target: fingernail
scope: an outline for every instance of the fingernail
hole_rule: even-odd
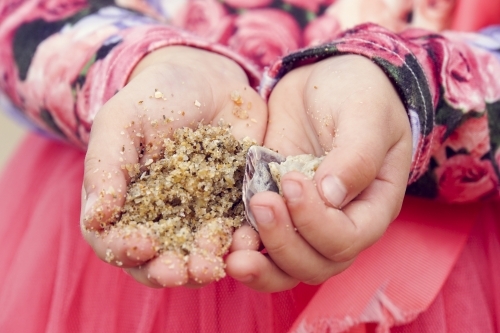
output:
[[[285,197],[288,201],[296,201],[300,199],[302,195],[302,188],[301,184],[296,181],[290,180],[285,180],[287,181],[283,181],[282,186],[283,193]]]
[[[89,216],[91,213],[92,209],[95,204],[97,200],[97,197],[95,193],[91,193],[87,195],[87,196],[84,209],[84,216],[85,218],[89,218]]]
[[[321,185],[324,197],[333,207],[340,208],[347,194],[347,190],[338,177],[333,176],[329,175],[322,179]]]
[[[256,206],[252,207],[252,212],[258,224],[269,224],[273,221],[274,217],[273,211],[270,208],[261,206]]]

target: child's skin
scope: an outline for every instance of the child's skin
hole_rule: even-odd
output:
[[[222,262],[191,253],[187,263],[169,252],[154,260],[153,241],[139,234],[126,237],[114,234],[102,234],[100,223],[110,223],[111,208],[122,206],[128,175],[120,166],[129,163],[143,163],[154,156],[158,150],[147,152],[141,159],[137,153],[141,139],[159,147],[161,142],[157,131],[168,132],[172,128],[192,125],[202,121],[216,125],[221,118],[231,124],[236,138],[248,136],[285,155],[303,154],[328,155],[317,170],[314,180],[308,180],[298,172],[288,173],[282,180],[285,200],[275,193],[260,193],[252,198],[251,207],[259,227],[259,235],[249,225],[236,230],[230,252],[226,259],[226,273],[255,290],[273,292],[291,289],[300,281],[310,284],[319,284],[348,267],[360,252],[377,241],[400,210],[409,174],[412,148],[409,122],[404,108],[394,88],[382,70],[365,58],[353,55],[335,57],[294,70],[285,76],[274,89],[267,105],[248,84],[247,76],[236,63],[222,56],[183,46],[172,46],[151,53],[138,64],[127,86],[114,96],[100,111],[94,122],[86,159],[82,209],[82,228],[84,236],[99,257],[110,259],[108,248],[113,252],[111,263],[122,267],[138,281],[151,287],[202,286],[214,280],[213,272]],[[240,91],[244,103],[251,103],[250,119],[239,119],[233,115],[233,104],[229,97],[234,90]],[[176,120],[168,124],[160,121],[157,127],[151,126],[151,120],[161,120],[166,109]],[[167,99],[147,98],[154,93],[154,89],[159,89]],[[268,256],[259,252],[260,240],[267,250]],[[218,244],[201,244],[201,248],[212,249]],[[122,192],[110,194],[109,186]],[[100,206],[104,209],[103,215],[95,213]],[[185,116],[178,116],[177,110],[185,110]],[[96,198],[105,190],[104,200]],[[196,99],[202,104],[199,108],[193,104]],[[172,262],[176,265],[175,269],[169,268]]]
[[[257,221],[260,238],[268,251],[271,261],[259,252],[235,251],[227,258],[227,273],[258,291],[274,292],[292,288],[300,281],[310,284],[319,284],[348,267],[359,253],[377,241],[399,213],[407,184],[410,167],[412,147],[410,125],[404,108],[394,88],[381,69],[362,56],[348,55],[329,59],[291,71],[278,83],[269,99],[269,121],[264,144],[286,155],[304,154],[327,155],[319,167],[312,182],[297,172],[286,174],[281,180],[285,201],[277,194],[270,192],[259,193],[252,198],[251,209]]]

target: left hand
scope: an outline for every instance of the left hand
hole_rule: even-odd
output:
[[[312,180],[297,172],[289,172],[281,180],[284,198],[273,192],[262,192],[252,198],[250,206],[258,225],[260,238],[268,253],[260,253],[256,244],[250,252],[238,235],[245,234],[247,239],[250,231],[246,228],[236,231],[232,252],[226,260],[228,274],[250,287],[259,291],[274,292],[290,289],[299,283],[319,284],[346,269],[360,252],[378,240],[400,211],[410,171],[412,144],[409,121],[403,105],[395,89],[383,71],[368,59],[357,55],[345,55],[331,58],[293,70],[278,83],[269,99],[269,122],[264,144],[285,156],[303,154],[326,155]]]
[[[207,240],[206,233],[210,226],[198,230],[194,233],[195,243],[193,251],[186,256],[178,251],[165,251],[158,255],[156,249],[160,240],[146,228],[139,226],[131,231],[112,227],[125,201],[127,187],[132,177],[127,170],[138,171],[152,161],[162,158],[163,143],[176,129],[188,126],[197,127],[199,123],[217,125],[222,120],[231,123],[231,132],[239,139],[247,136],[261,143],[266,130],[267,108],[264,102],[251,87],[244,71],[237,63],[221,55],[192,47],[171,45],[149,53],[136,66],[127,85],[113,96],[102,108],[95,117],[85,160],[84,184],[82,192],[82,206],[81,227],[83,235],[98,257],[112,265],[123,268],[138,282],[151,287],[171,287],[184,286],[197,288],[215,281],[224,275],[222,254],[225,244],[219,239]],[[247,108],[251,110],[252,118],[242,119],[234,114],[234,104],[231,98],[232,91],[240,91]],[[223,230],[229,233],[233,230]]]

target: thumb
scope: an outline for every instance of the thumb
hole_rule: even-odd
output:
[[[339,209],[345,206],[371,184],[377,177],[383,165],[389,151],[402,137],[404,132],[398,124],[390,123],[369,115],[360,116],[354,109],[346,116],[340,117],[332,149],[325,157],[315,174],[315,181],[318,185],[319,191],[325,202],[331,206]],[[403,167],[400,172],[406,172]],[[403,117],[406,116],[403,111]]]
[[[111,111],[116,105],[109,103],[97,115],[94,122],[85,161],[83,189],[82,218],[83,226],[90,230],[100,230],[117,217],[124,202],[128,182],[134,172],[139,172],[139,159],[136,147],[139,138],[129,133],[134,130],[127,121],[131,117],[115,117]]]

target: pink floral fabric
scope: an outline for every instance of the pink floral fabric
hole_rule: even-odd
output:
[[[234,59],[246,70],[253,84],[266,97],[280,78],[293,68],[339,54],[354,53],[368,57],[384,69],[395,85],[407,109],[412,126],[414,145],[413,160],[408,193],[458,203],[499,197],[500,123],[500,28],[494,26],[481,34],[435,33],[446,26],[453,11],[453,0],[437,15],[429,16],[423,1],[345,0],[186,0],[182,1],[142,0],[39,0],[20,1],[0,0],[0,90],[23,116],[40,128],[84,148],[87,142],[93,118],[105,102],[123,86],[136,63],[146,54],[160,47],[175,44],[189,45],[218,52]],[[360,25],[367,20],[378,24]]]
[[[499,199],[499,173],[497,156],[500,145],[499,125],[500,117],[500,84],[494,73],[500,73],[500,62],[495,54],[483,48],[474,47],[462,40],[455,34],[440,35],[419,29],[409,29],[397,34],[377,25],[367,24],[358,26],[339,35],[331,42],[292,53],[274,63],[268,72],[262,91],[267,96],[280,78],[296,67],[339,54],[352,53],[364,55],[383,68],[395,85],[406,106],[411,122],[414,142],[413,161],[407,193],[450,202],[461,203],[487,199]]]

